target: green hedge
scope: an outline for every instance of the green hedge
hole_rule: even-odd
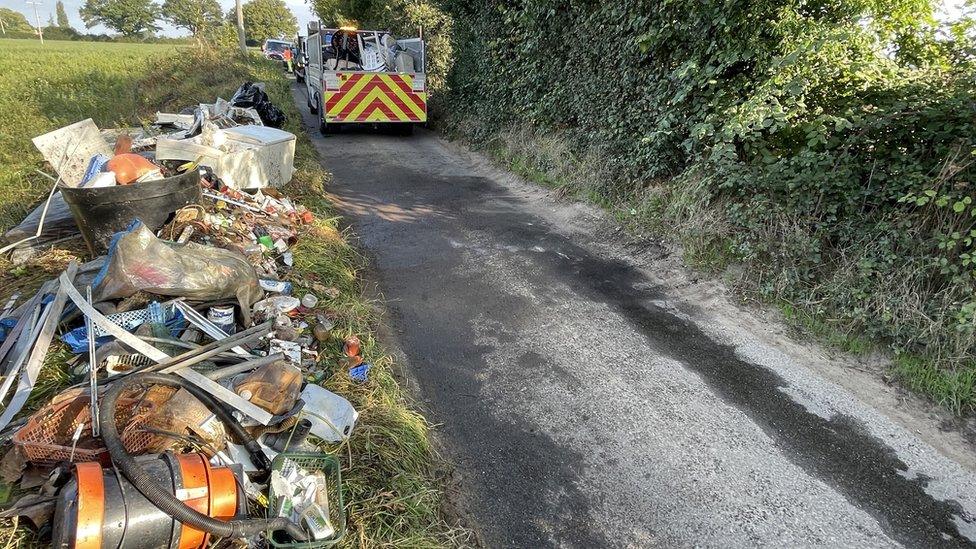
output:
[[[485,143],[514,128],[567,142],[577,158],[598,158],[605,177],[587,183],[587,191],[605,203],[624,206],[641,223],[684,238],[705,258],[744,266],[748,288],[828,324],[833,331],[885,342],[897,351],[933,358],[945,376],[972,374],[976,335],[976,238],[973,182],[976,138],[972,30],[968,21],[949,28],[936,26],[928,0],[701,1],[621,1],[615,2],[531,0],[508,2],[445,0],[442,7],[454,18],[454,62],[444,100],[450,128]],[[973,405],[972,386],[962,403],[950,405],[960,411]],[[958,394],[938,398],[960,401]]]

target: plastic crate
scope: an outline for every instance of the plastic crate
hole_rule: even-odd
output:
[[[52,466],[62,461],[80,462],[100,462],[106,466],[110,461],[107,450],[101,439],[92,437],[88,388],[67,391],[33,414],[22,428],[15,433],[12,439],[15,444],[21,447],[27,460],[37,465]],[[129,452],[137,455],[173,441],[143,430],[148,424],[147,418],[153,409],[173,395],[176,391],[168,387],[154,387],[142,398],[124,395],[119,399],[116,414],[116,422],[121,431],[121,441]],[[84,426],[78,444],[72,453],[72,437],[79,423]]]
[[[346,528],[344,510],[344,504],[341,487],[341,477],[339,463],[333,456],[322,453],[310,453],[284,452],[277,455],[272,463],[272,471],[281,471],[287,460],[291,460],[300,468],[310,472],[317,471],[323,472],[327,480],[330,521],[335,529],[335,534],[327,539],[302,542],[291,541],[285,533],[281,531],[266,534],[270,545],[277,548],[296,549],[310,549],[331,546],[342,540]],[[273,517],[275,497],[273,488],[269,488],[269,499],[268,516]]]

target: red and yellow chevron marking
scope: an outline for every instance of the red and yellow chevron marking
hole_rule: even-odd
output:
[[[426,92],[416,92],[412,90],[413,76],[408,74],[362,73],[339,73],[340,86],[338,90],[325,90],[326,122],[423,122],[427,121]]]

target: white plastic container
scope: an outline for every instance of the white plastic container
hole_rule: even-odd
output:
[[[248,125],[220,130],[221,139],[225,140],[220,148],[205,144],[198,138],[181,140],[160,138],[157,142],[156,155],[157,160],[178,160],[193,161],[200,158],[200,164],[212,168],[216,174],[227,186],[242,190],[254,190],[266,187],[279,187],[289,182],[294,172],[294,156],[296,136],[289,132],[264,126]]]
[[[311,434],[327,442],[339,442],[346,439],[350,436],[358,416],[357,412],[348,400],[319,386],[309,383],[303,389],[300,397],[306,404],[302,412],[312,423]]]
[[[304,295],[301,300],[302,306],[308,309],[312,309],[316,306],[318,302],[318,298],[313,294],[309,293]]]

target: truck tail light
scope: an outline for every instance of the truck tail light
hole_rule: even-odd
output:
[[[426,78],[424,74],[415,74],[412,83],[412,90],[415,92],[421,92],[425,90]]]

